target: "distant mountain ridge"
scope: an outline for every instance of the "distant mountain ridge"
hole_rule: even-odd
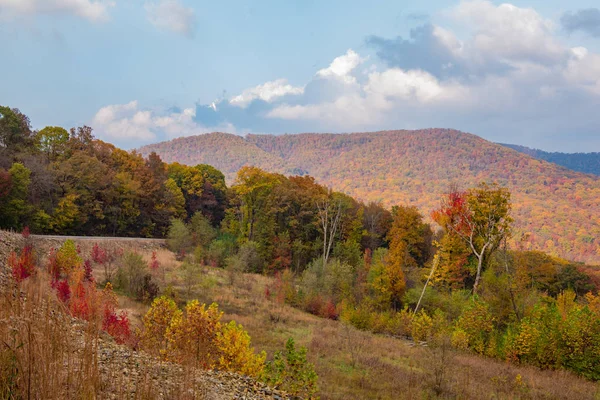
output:
[[[214,133],[178,139],[142,147],[140,151],[144,156],[155,150],[166,162],[177,162],[193,165],[203,163],[210,164],[222,171],[231,185],[237,172],[242,165],[253,165],[269,171],[288,175],[307,174],[313,176],[321,183],[366,201],[381,201],[387,206],[398,204],[416,205],[426,217],[439,205],[440,196],[454,183],[465,189],[483,181],[495,181],[508,187],[512,191],[516,231],[513,241],[523,248],[540,250],[569,259],[600,264],[600,177],[579,173],[532,157],[507,147],[493,143],[471,134],[449,129],[427,129],[414,131],[405,130],[344,134],[313,133],[280,135],[250,135],[243,137],[221,133]]]
[[[533,157],[539,159],[554,163],[575,171],[592,174],[600,175],[600,152],[578,153],[548,152],[523,146],[511,144],[497,143]]]

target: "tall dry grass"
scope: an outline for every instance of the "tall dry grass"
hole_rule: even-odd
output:
[[[81,332],[77,333],[73,327],[73,322],[61,303],[47,289],[48,285],[40,275],[30,278],[18,285],[12,282],[0,296],[0,398],[13,399],[44,398],[48,399],[79,398],[94,398],[99,389],[100,382],[97,357],[98,337],[98,330],[89,325],[80,325]]]

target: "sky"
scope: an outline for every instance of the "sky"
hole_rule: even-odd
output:
[[[17,108],[30,117],[33,127],[92,125],[96,137],[126,149],[183,136],[219,131],[243,135],[248,133],[349,132],[440,127],[458,129],[497,142],[518,144],[550,151],[579,152],[600,151],[600,11],[597,0],[515,0],[511,3],[483,0],[375,1],[264,0],[230,1],[154,0],[0,0],[0,104]]]

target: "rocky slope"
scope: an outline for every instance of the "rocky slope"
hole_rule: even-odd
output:
[[[109,335],[101,332],[99,336],[93,335],[94,340],[90,342],[87,322],[64,315],[61,320],[67,319],[69,328],[64,334],[69,336],[69,342],[73,344],[72,350],[74,359],[92,346],[96,353],[98,376],[97,392],[94,398],[111,399],[138,399],[142,398],[187,399],[237,399],[241,400],[264,399],[287,399],[291,396],[275,390],[251,378],[232,373],[185,368],[180,365],[161,361],[143,352],[135,351],[126,346],[116,344]],[[23,246],[25,240],[21,235],[0,231],[0,296],[9,286],[10,272],[6,263],[10,252]],[[51,246],[59,239],[53,239],[46,241],[42,238],[34,238],[42,246]],[[126,247],[140,245],[129,242],[117,243]],[[77,376],[77,365],[74,361],[72,375]]]

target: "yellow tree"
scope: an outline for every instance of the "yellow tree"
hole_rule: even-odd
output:
[[[181,318],[181,311],[173,300],[165,296],[161,296],[154,300],[149,310],[143,318],[144,328],[142,336],[142,343],[145,348],[152,352],[157,353],[166,358],[168,357],[168,341],[166,335],[167,331],[174,321]]]
[[[243,328],[234,321],[231,321],[223,327],[216,337],[216,345],[220,354],[218,361],[219,369],[240,373],[251,376],[259,376],[263,370],[266,356],[264,351],[257,355],[251,345],[251,340],[249,335]]]
[[[213,303],[207,308],[205,304],[200,304],[197,300],[193,300],[187,303],[184,316],[180,312],[172,321],[166,332],[166,336],[169,343],[170,355],[171,359],[181,362],[188,362],[196,366],[207,368],[213,368],[219,358],[219,351],[216,345],[216,340],[217,334],[221,329],[221,325],[220,320],[223,313],[218,310],[217,304]]]
[[[390,244],[386,261],[385,280],[389,286],[388,290],[391,296],[392,305],[395,309],[399,308],[406,286],[404,271],[422,266],[429,259],[432,233],[430,226],[422,221],[422,216],[415,207],[400,206],[396,206],[392,208],[393,219],[391,227],[387,237]]]

